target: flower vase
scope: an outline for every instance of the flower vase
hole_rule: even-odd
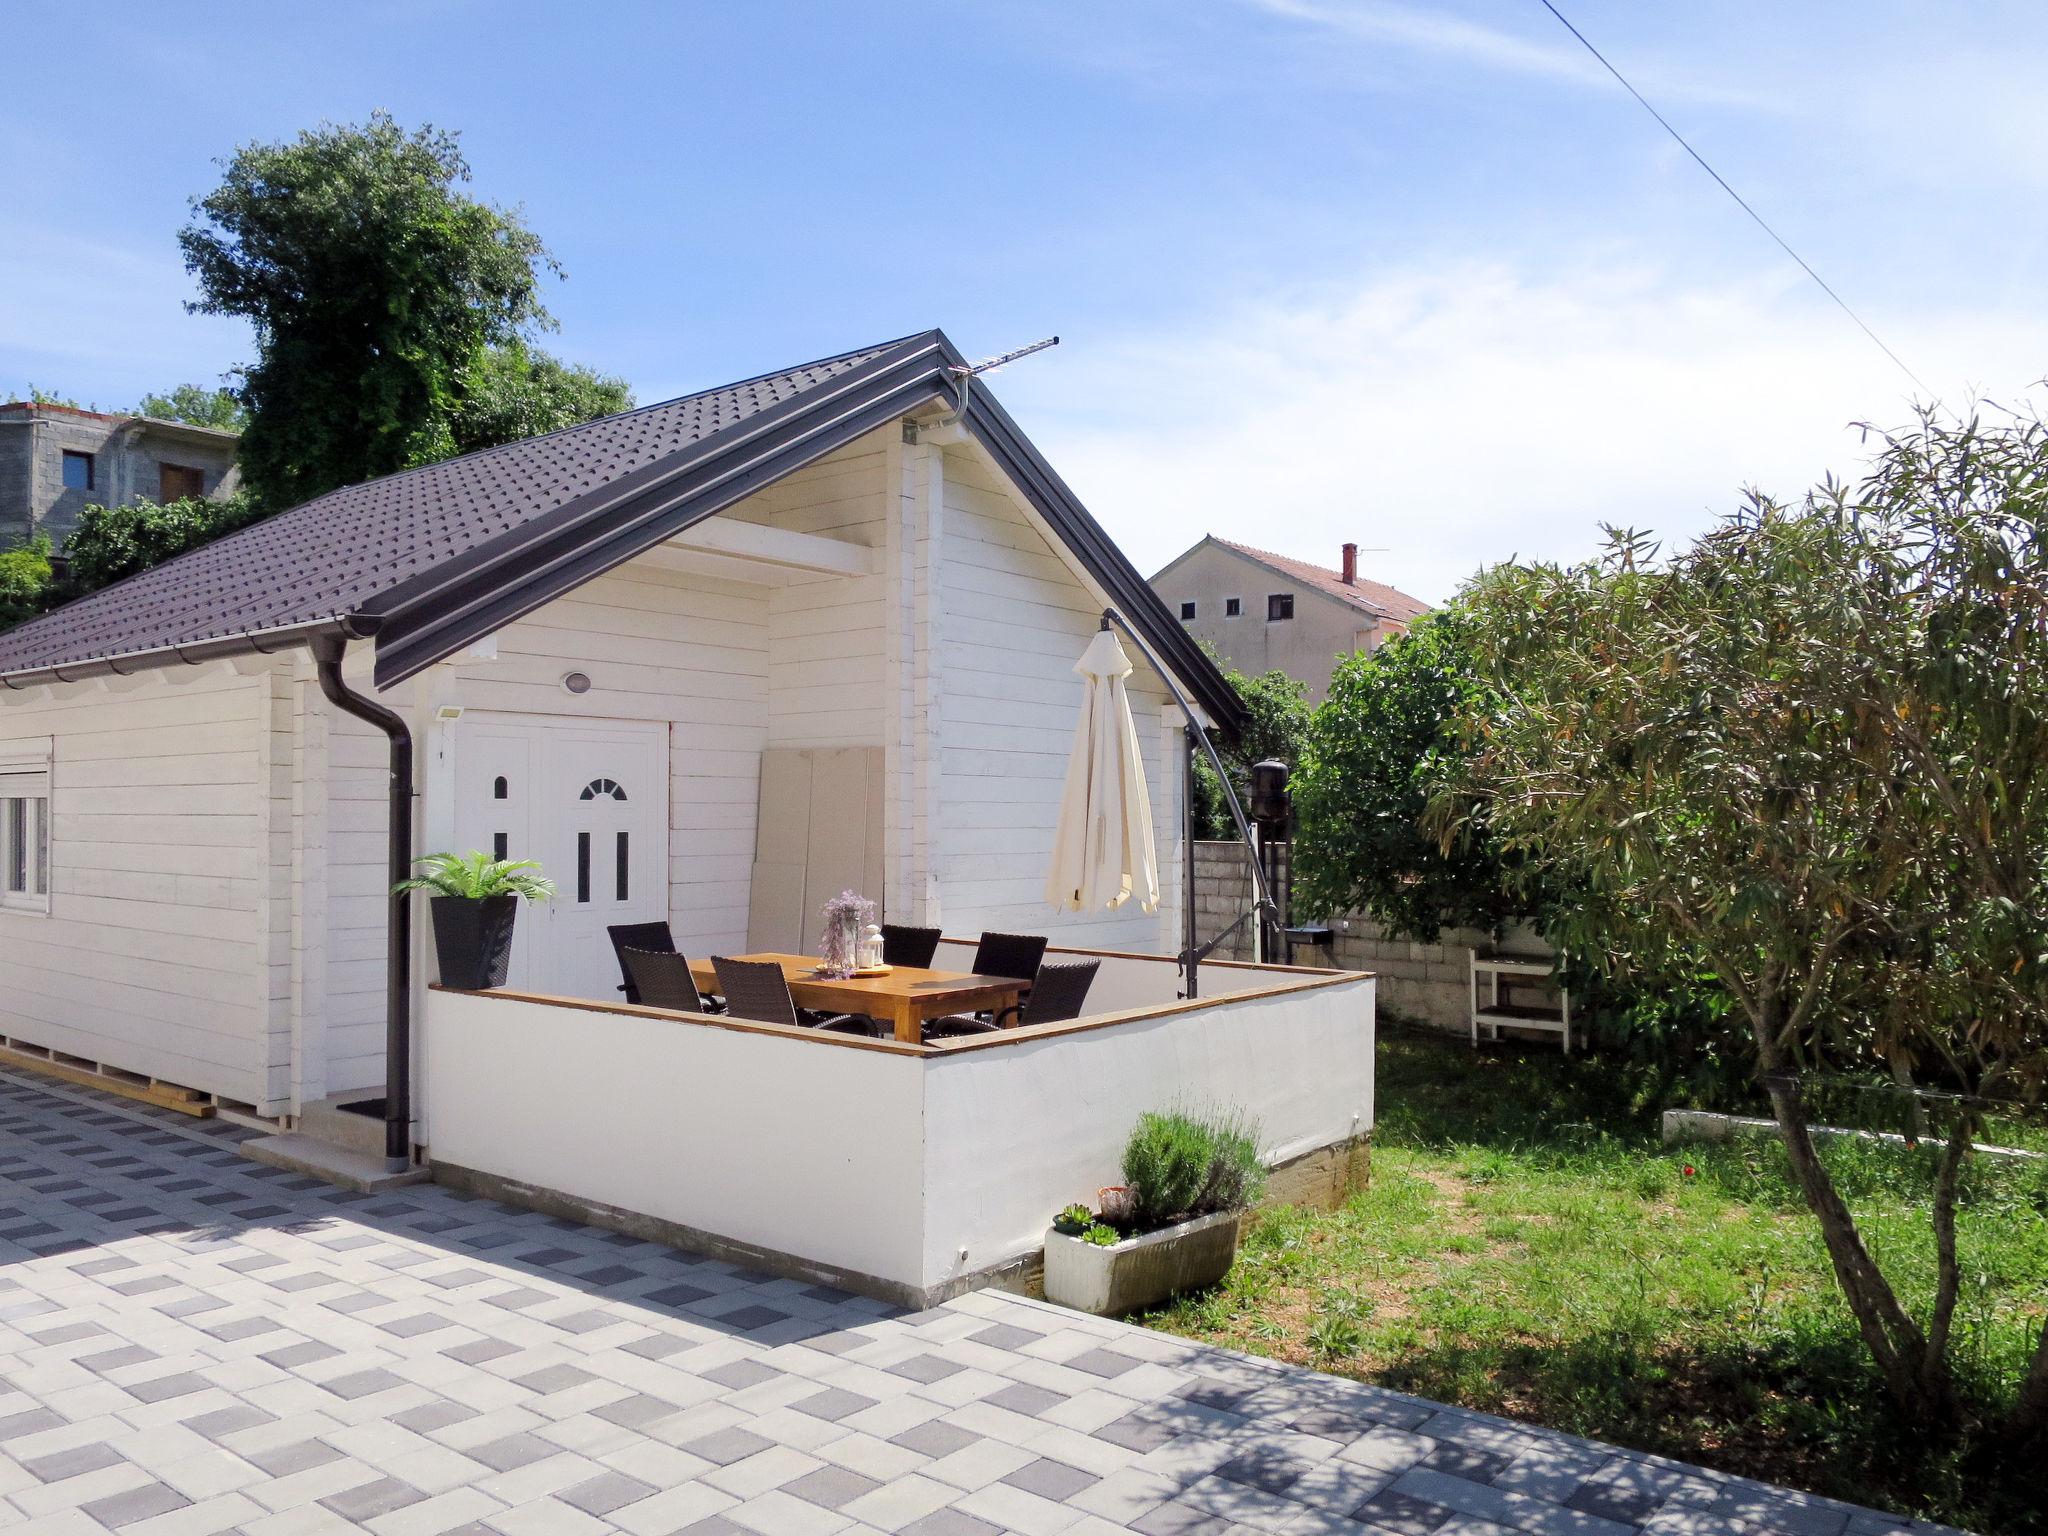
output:
[[[839,978],[849,977],[856,968],[859,927],[854,913],[834,913],[827,918],[822,938],[822,970],[828,975]]]

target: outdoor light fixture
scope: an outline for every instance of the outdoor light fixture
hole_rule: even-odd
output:
[[[1284,828],[1290,816],[1289,785],[1289,767],[1284,761],[1269,759],[1255,764],[1251,771],[1250,812],[1253,819],[1270,828]]]
[[[452,723],[458,721],[464,713],[463,707],[459,705],[445,704],[435,708],[435,719],[442,723]]]
[[[589,692],[592,687],[592,681],[588,674],[580,671],[571,671],[562,678],[562,685],[567,692],[573,695],[581,695]]]

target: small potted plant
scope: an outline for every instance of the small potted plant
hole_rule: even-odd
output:
[[[439,852],[417,860],[424,873],[396,884],[393,894],[416,890],[432,891],[432,923],[441,984],[461,990],[482,990],[503,986],[508,974],[518,900],[541,901],[552,899],[556,888],[535,862],[500,860],[475,850],[465,856]]]
[[[1174,1112],[1142,1115],[1127,1144],[1123,1161],[1124,1186],[1103,1190],[1105,1210],[1099,1214],[1078,1203],[1059,1214],[1046,1238],[1044,1285],[1048,1300],[1097,1315],[1120,1315],[1220,1281],[1234,1262],[1243,1211],[1257,1201],[1266,1179],[1254,1126],[1235,1113],[1202,1115]]]

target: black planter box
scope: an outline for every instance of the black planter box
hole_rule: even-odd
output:
[[[441,985],[462,990],[483,990],[504,986],[509,970],[518,897],[507,894],[478,901],[440,894],[431,899],[432,920]]]

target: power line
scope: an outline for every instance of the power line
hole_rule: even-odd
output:
[[[1917,387],[1930,396],[1935,393],[1782,236],[1713,168],[1702,156],[1550,0],[1538,1],[1602,65],[1665,131],[1816,284]]]

